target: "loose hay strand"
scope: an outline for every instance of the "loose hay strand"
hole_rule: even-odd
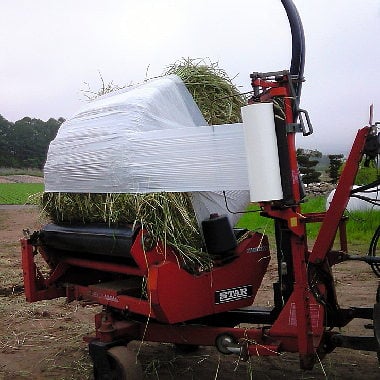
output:
[[[246,105],[246,98],[233,83],[226,72],[218,66],[217,62],[208,62],[203,59],[197,59],[185,58],[167,67],[165,75],[176,74],[182,79],[198,106],[206,120],[210,124],[215,125],[241,122],[241,114],[240,110],[242,106]]]

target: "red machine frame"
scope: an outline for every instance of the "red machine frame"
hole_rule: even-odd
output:
[[[88,300],[105,306],[104,310],[95,317],[95,336],[85,338],[90,344],[90,352],[99,371],[108,370],[104,358],[108,349],[116,345],[125,345],[132,340],[141,340],[163,342],[192,346],[203,345],[215,346],[223,353],[238,353],[242,359],[257,355],[275,355],[282,351],[299,353],[301,369],[312,369],[318,352],[319,357],[345,343],[344,337],[330,328],[344,326],[356,317],[373,318],[373,308],[358,308],[340,309],[336,296],[330,267],[348,259],[344,214],[370,127],[359,129],[328,212],[303,214],[301,210],[302,194],[296,157],[295,134],[305,129],[297,124],[294,115],[296,111],[292,79],[288,72],[253,75],[252,85],[258,94],[250,102],[279,100],[284,105],[285,117],[280,126],[286,130],[286,143],[290,174],[283,175],[290,180],[290,200],[260,203],[262,215],[272,219],[277,223],[277,230],[286,231],[285,244],[279,249],[287,252],[287,258],[284,262],[292,274],[288,279],[281,271],[282,264],[278,255],[280,301],[275,302],[275,308],[269,311],[262,308],[247,310],[241,309],[252,304],[256,291],[260,284],[269,260],[268,242],[266,236],[251,232],[236,248],[236,259],[215,268],[210,272],[197,275],[188,274],[178,264],[175,252],[159,246],[147,253],[144,249],[144,231],[140,231],[130,252],[138,266],[131,266],[72,257],[61,257],[58,263],[52,266],[50,276],[44,277],[35,263],[35,254],[40,253],[49,264],[49,256],[29,238],[22,239],[22,260],[26,298],[29,302],[65,296],[70,300]],[[101,278],[103,273],[112,273],[137,278],[136,284],[128,284],[127,289],[113,288],[110,282],[83,285],[75,279],[69,283],[65,277],[70,268],[80,268],[97,272]],[[215,303],[213,298],[218,288],[236,292],[232,311],[231,304]],[[306,223],[321,222],[320,232],[312,249],[308,248]],[[148,280],[148,295],[144,300],[133,295],[145,276]],[[240,328],[235,326],[242,322],[257,324],[263,323],[265,327]],[[246,297],[239,298],[239,292],[245,292],[253,284],[254,291]],[[332,249],[338,230],[340,239],[340,250]],[[368,344],[369,349],[379,350],[375,336]],[[258,272],[253,270],[261,260],[267,261]],[[256,250],[256,256],[246,254]],[[177,289],[173,284],[182,284]]]

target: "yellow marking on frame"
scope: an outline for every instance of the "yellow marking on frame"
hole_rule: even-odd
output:
[[[290,226],[293,227],[297,227],[298,225],[298,221],[297,217],[291,217],[290,220]]]

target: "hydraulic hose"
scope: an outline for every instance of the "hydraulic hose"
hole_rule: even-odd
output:
[[[299,104],[301,93],[303,76],[304,72],[305,54],[305,40],[303,26],[297,9],[292,0],[281,0],[287,14],[290,26],[292,38],[292,54],[290,70],[290,75],[298,78],[294,86],[297,99],[297,104]]]

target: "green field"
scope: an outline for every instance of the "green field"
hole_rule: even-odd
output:
[[[45,186],[41,183],[0,183],[0,204],[13,205],[21,205],[27,203],[29,196],[43,191]]]
[[[258,209],[258,205],[251,205],[248,209],[249,212],[244,214],[238,222],[238,226],[246,228],[250,230],[258,230],[269,235],[274,235],[274,231],[273,220],[268,218],[262,217],[259,212],[251,212]],[[308,199],[302,204],[301,208],[303,213],[317,212],[321,212],[325,211],[325,197],[321,196],[317,197],[312,197]],[[319,229],[319,224],[308,225],[308,234],[314,239]]]
[[[345,215],[349,217],[346,227],[348,244],[350,248],[358,252],[366,253],[373,235],[376,229],[380,224],[380,211],[365,211],[346,212]],[[265,233],[269,235],[272,246],[274,239],[274,227],[273,220],[260,216],[259,212],[245,213],[238,222],[238,226]],[[312,197],[306,200],[301,207],[303,213],[317,212],[321,212],[325,211],[325,197],[320,196],[318,197]],[[320,223],[308,223],[307,230],[308,239],[311,243],[315,240],[320,228]],[[258,205],[252,205],[248,210],[258,210]]]

